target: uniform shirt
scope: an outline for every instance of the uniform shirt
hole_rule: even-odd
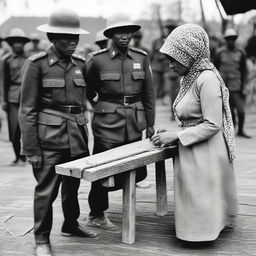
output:
[[[74,115],[76,122],[71,121],[59,116],[53,115],[44,110],[45,106],[72,105],[79,106],[85,110],[86,106],[86,93],[85,74],[86,70],[85,59],[73,55],[69,60],[61,59],[57,52],[52,47],[48,50],[40,53],[29,58],[25,65],[23,74],[22,85],[21,107],[19,116],[22,135],[22,153],[26,155],[33,154],[39,154],[42,148],[49,149],[65,149],[69,148],[71,152],[71,157],[83,153],[87,150],[87,143],[80,129],[86,129],[86,120],[83,113]]]
[[[4,57],[3,64],[3,101],[6,103],[12,103],[19,104],[20,97],[21,81],[21,70],[27,58],[24,54],[24,53],[17,55],[19,54],[13,53],[9,53]]]
[[[230,91],[241,91],[243,87],[244,81],[246,74],[246,59],[243,50],[236,48],[233,50],[229,50],[225,47],[218,52],[216,56],[215,65],[219,71],[226,85]]]
[[[103,138],[116,142],[123,142],[125,137],[129,140],[138,139],[141,135],[142,130],[150,126],[154,126],[155,108],[153,91],[152,74],[147,53],[138,49],[133,48],[129,48],[126,55],[122,56],[118,50],[113,45],[108,49],[104,49],[89,56],[87,65],[88,93],[90,97],[97,92],[99,96],[99,100],[94,109],[94,116],[92,122],[94,137]],[[120,98],[124,96],[133,96],[140,96],[141,101],[125,106],[121,104],[112,103],[110,100],[103,100],[107,98],[111,99]]]

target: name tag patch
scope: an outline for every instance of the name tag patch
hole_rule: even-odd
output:
[[[81,74],[82,73],[81,70],[77,69],[75,70],[75,74]]]
[[[133,63],[133,69],[141,69],[141,64],[139,63]]]

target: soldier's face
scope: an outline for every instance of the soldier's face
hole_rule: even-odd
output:
[[[11,45],[14,52],[22,52],[24,47],[24,43],[22,42],[13,42],[15,43],[11,43],[13,44]]]
[[[118,31],[114,32],[114,33],[112,37],[112,40],[116,46],[118,46],[120,48],[127,48],[131,40],[132,36],[132,32],[125,32]]]
[[[52,41],[56,49],[61,53],[68,56],[72,55],[75,51],[77,47],[79,40],[79,35],[63,34],[58,38],[54,38]]]

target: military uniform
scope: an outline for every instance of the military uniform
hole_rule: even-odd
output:
[[[21,70],[27,58],[24,54],[7,53],[4,57],[3,64],[3,103],[6,105],[7,109],[8,126],[9,134],[10,141],[12,142],[14,151],[16,156],[16,160],[20,159],[25,160],[25,158],[20,155],[20,129],[18,121],[18,113],[20,100],[21,80]]]
[[[238,126],[239,132],[243,130],[244,117],[245,111],[245,104],[243,94],[243,88],[246,74],[247,70],[246,65],[246,59],[245,54],[243,50],[238,48],[234,48],[233,50],[229,50],[225,47],[221,48],[216,56],[215,65],[218,69],[224,81],[230,92],[230,106],[233,120],[236,125],[235,110],[236,108],[239,120],[239,128]]]
[[[98,100],[94,107],[94,113],[92,121],[92,128],[94,136],[94,153],[98,153],[109,149],[141,139],[143,130],[147,127],[153,127],[154,123],[155,113],[153,87],[151,70],[147,53],[141,50],[129,47],[126,55],[122,56],[116,47],[113,44],[111,47],[92,54],[88,59],[87,68],[87,74],[88,92],[91,98],[96,92],[98,95]],[[100,181],[93,182],[89,197],[89,203],[91,210],[90,215],[96,217],[102,216],[108,207],[108,191],[122,188],[123,176],[118,174],[115,178],[115,187],[108,189],[102,186]],[[137,181],[143,180],[146,176],[146,168],[145,170],[137,172]]]
[[[85,60],[81,57],[73,55],[68,59],[61,58],[57,52],[51,47],[49,50],[30,57],[25,65],[22,84],[21,106],[19,115],[19,119],[22,133],[22,147],[21,151],[23,155],[43,155],[42,167],[38,169],[33,168],[34,175],[38,183],[35,189],[34,210],[35,223],[34,230],[37,243],[45,243],[49,242],[49,236],[52,224],[52,204],[57,196],[59,186],[62,181],[62,205],[65,219],[63,227],[76,227],[79,214],[79,206],[77,196],[80,180],[75,178],[56,175],[54,165],[89,155],[87,144],[87,120],[84,114],[86,106],[86,92],[85,73],[86,69]]]

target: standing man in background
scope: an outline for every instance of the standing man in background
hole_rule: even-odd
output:
[[[49,24],[39,25],[38,30],[46,32],[49,40],[52,44],[51,48],[36,55],[31,56],[25,65],[22,83],[21,105],[19,114],[22,136],[22,154],[26,155],[28,162],[32,165],[34,176],[37,182],[34,195],[34,230],[37,256],[51,256],[50,235],[53,216],[52,205],[57,196],[61,182],[62,207],[64,216],[61,232],[62,236],[76,236],[94,238],[97,234],[89,231],[80,226],[77,220],[80,214],[78,198],[78,191],[80,183],[80,179],[55,174],[55,165],[80,158],[89,155],[87,123],[84,112],[86,108],[85,59],[74,54],[79,41],[79,35],[89,33],[80,28],[80,21],[78,15],[72,11],[65,9],[61,9],[51,13]]]
[[[25,48],[27,56],[31,56],[40,52],[44,50],[44,49],[40,47],[40,36],[36,33],[32,33],[30,37],[31,42],[27,44]]]
[[[245,112],[245,96],[244,87],[247,73],[246,60],[246,56],[243,50],[237,47],[235,43],[238,36],[237,32],[234,29],[230,28],[225,31],[224,37],[226,41],[226,46],[224,47],[217,53],[214,64],[219,71],[224,81],[230,92],[230,105],[234,127],[236,127],[236,113],[238,118],[238,130],[237,135],[245,138],[249,138],[251,137],[244,132]]]
[[[26,38],[24,31],[19,28],[13,28],[10,32],[9,36],[4,39],[10,46],[12,50],[12,53],[9,53],[4,57],[2,66],[3,68],[3,99],[2,108],[7,114],[9,137],[13,147],[16,159],[11,163],[11,166],[24,166],[26,162],[26,158],[20,154],[21,145],[20,144],[20,128],[18,120],[18,114],[20,101],[21,81],[21,70],[27,58],[24,52],[24,45],[31,40],[27,36]]]
[[[107,27],[104,32],[104,35],[111,40],[111,46],[107,48],[92,54],[88,60],[87,74],[88,82],[88,91],[92,98],[97,92],[97,97],[93,99],[94,111],[94,115],[92,121],[92,128],[94,136],[94,154],[102,152],[122,145],[141,140],[142,136],[142,132],[145,128],[147,137],[151,137],[154,133],[154,126],[155,110],[153,84],[151,70],[147,53],[141,50],[129,47],[129,44],[132,38],[132,34],[140,29],[140,25],[135,25],[123,14],[112,16],[107,22]],[[117,226],[110,221],[104,213],[108,208],[109,203],[108,192],[123,188],[124,174],[114,176],[114,187],[104,187],[101,180],[93,182],[89,196],[89,204],[91,211],[89,215],[88,226],[98,227],[104,229],[113,231],[118,230]],[[137,169],[136,176],[136,183],[142,180],[147,176],[146,167]]]

